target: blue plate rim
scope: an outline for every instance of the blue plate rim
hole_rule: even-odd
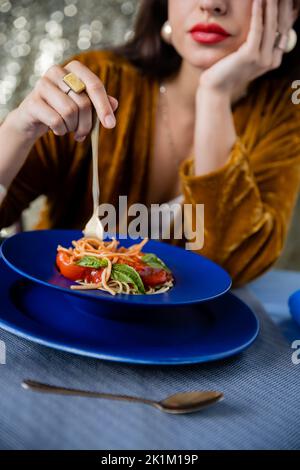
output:
[[[85,349],[72,348],[71,346],[67,346],[57,341],[52,341],[46,340],[41,337],[26,332],[23,328],[19,329],[15,328],[4,320],[0,318],[0,327],[4,329],[4,330],[17,336],[49,348],[85,357],[112,362],[117,362],[129,364],[136,364],[152,366],[155,365],[175,366],[195,364],[201,364],[225,359],[236,355],[248,349],[254,342],[258,336],[260,328],[260,323],[255,313],[250,309],[256,322],[255,332],[250,340],[238,347],[218,354],[210,354],[209,357],[205,356],[187,358],[183,359],[174,357],[167,360],[150,360],[114,355],[110,355],[97,352],[89,351]]]
[[[160,359],[152,360],[129,356],[125,354],[121,356],[104,353],[90,349],[73,347],[58,340],[52,339],[44,339],[43,334],[28,332],[28,328],[20,326],[17,327],[13,324],[2,318],[0,312],[0,327],[9,332],[17,336],[41,345],[47,347],[69,353],[91,358],[113,362],[151,366],[155,365],[170,366],[175,366],[197,364],[207,363],[228,358],[238,354],[247,349],[252,345],[257,338],[260,330],[260,322],[257,316],[251,307],[246,304],[235,294],[229,292],[224,295],[233,297],[238,302],[246,306],[255,323],[255,328],[253,328],[253,333],[251,337],[248,341],[244,342],[238,347],[217,353],[213,354],[197,356],[187,357],[183,359],[179,357],[170,357],[166,360]],[[10,306],[17,311],[20,316],[23,313],[15,306],[9,298],[9,294],[7,294]],[[11,285],[21,278],[14,271],[15,279],[9,284]]]
[[[61,292],[67,293],[74,296],[79,296],[84,299],[86,295],[82,292],[69,289],[41,280],[24,272],[8,260],[4,253],[5,245],[9,243],[10,237],[3,242],[0,246],[0,256],[11,269],[23,277],[51,289],[53,288]],[[163,308],[164,307],[186,305],[192,305],[196,303],[201,303],[216,299],[229,292],[232,287],[232,279],[228,272],[224,268],[208,258],[207,258],[202,255],[198,255],[207,260],[225,273],[228,279],[228,286],[222,292],[201,300],[190,300],[167,302],[162,303],[156,302],[151,303],[153,306],[158,305]],[[90,295],[90,298],[98,300],[123,304],[132,303],[131,301],[124,297],[119,296],[101,297]],[[134,303],[136,305],[144,305],[148,296],[144,295],[135,296]],[[55,229],[50,232],[57,232],[76,231],[78,230],[73,230]],[[32,230],[25,233],[33,233],[38,232],[38,230]],[[12,236],[16,237],[25,232],[20,232]],[[171,247],[179,250],[183,250],[182,248],[175,246]],[[156,240],[150,240],[156,243],[160,243]],[[164,294],[157,294],[157,298]],[[41,230],[44,232],[50,230]]]

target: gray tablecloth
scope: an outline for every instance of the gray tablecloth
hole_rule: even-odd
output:
[[[239,356],[215,363],[180,367],[134,366],[85,358],[53,350],[27,341],[0,330],[0,339],[6,341],[7,353],[7,365],[0,365],[0,448],[5,449],[183,449],[295,449],[300,447],[300,366],[293,365],[291,360],[292,350],[283,338],[279,330],[268,317],[261,305],[247,288],[233,291],[252,307],[261,321],[261,333],[252,347]],[[136,395],[158,399],[179,391],[195,389],[216,389],[224,392],[226,400],[197,414],[180,416],[166,415],[147,406],[82,398],[41,395],[21,389],[20,383],[24,377],[75,387]]]

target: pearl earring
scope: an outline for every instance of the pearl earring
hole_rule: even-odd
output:
[[[173,43],[172,42],[172,29],[171,25],[169,21],[166,21],[163,25],[161,29],[161,36],[164,41],[169,44]]]
[[[297,42],[297,34],[295,30],[291,28],[287,34],[282,34],[279,32],[277,32],[276,39],[275,47],[279,49],[284,53],[288,53],[292,51],[296,46]]]
[[[298,37],[296,32],[294,29],[290,29],[289,33],[288,34],[288,39],[286,48],[286,52],[288,53],[292,51],[296,46]]]

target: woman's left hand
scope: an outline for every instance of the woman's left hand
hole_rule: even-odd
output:
[[[280,67],[282,60],[284,51],[276,46],[277,34],[287,35],[292,26],[294,21],[293,0],[266,0],[264,13],[263,0],[254,0],[253,4],[250,28],[246,42],[235,52],[222,59],[204,72],[202,74],[200,78],[199,88],[209,88],[209,89],[223,92],[233,100],[236,95],[245,90],[251,81],[271,70]]]

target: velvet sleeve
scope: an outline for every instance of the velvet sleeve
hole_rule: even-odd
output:
[[[194,204],[204,204],[204,244],[199,253],[219,263],[232,275],[234,287],[243,284],[264,273],[279,257],[283,247],[298,193],[300,180],[300,122],[299,109],[288,100],[273,108],[268,106],[273,115],[255,126],[257,135],[248,135],[250,130],[238,138],[225,165],[217,170],[205,175],[195,176],[193,166],[193,160],[188,160],[183,163],[180,171],[185,203]]]
[[[41,195],[49,196],[53,192],[55,192],[60,183],[67,161],[67,156],[70,154],[69,141],[68,137],[62,138],[57,137],[51,132],[49,132],[35,142],[23,166],[18,173],[10,186],[6,196],[0,207],[0,229],[9,226],[18,221],[22,213],[30,204],[34,200]]]
[[[55,136],[51,130],[35,142],[24,164],[14,179],[8,190],[7,195],[0,207],[0,229],[9,226],[18,221],[23,211],[40,195],[45,195],[49,198],[54,198],[60,195],[62,200],[65,198],[65,186],[66,175],[72,171],[72,168],[79,168],[74,164],[81,159],[83,154],[84,144],[78,144],[74,139],[72,134],[67,134],[64,136]],[[106,86],[109,78],[108,73],[108,66],[111,62],[109,52],[101,51],[88,51],[90,52],[77,54],[65,61],[62,65],[63,66],[68,62],[75,59],[80,61],[86,65],[95,73],[99,75]]]

